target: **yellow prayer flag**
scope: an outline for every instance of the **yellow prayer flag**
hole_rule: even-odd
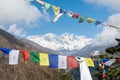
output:
[[[95,22],[95,20],[91,18],[87,18],[87,22],[90,23]]]
[[[52,6],[53,11],[56,17],[57,16],[58,16],[60,12],[60,8],[53,5]]]
[[[40,53],[40,65],[43,66],[49,66],[48,54],[44,53]]]
[[[94,63],[92,59],[90,58],[85,58],[86,65],[89,66],[94,67]]]

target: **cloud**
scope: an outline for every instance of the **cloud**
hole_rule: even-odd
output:
[[[97,34],[95,39],[93,41],[93,45],[96,46],[104,46],[115,45],[116,43],[115,38],[120,38],[120,31],[117,30],[117,29],[106,26],[103,26],[103,31],[102,32]],[[120,13],[115,14],[117,13],[114,14],[110,16],[109,17],[107,21],[105,23],[111,24],[115,26],[119,27],[120,23],[119,24],[120,18],[119,20],[120,14]]]
[[[26,32],[21,28],[16,26],[18,25],[14,24],[10,26],[7,31],[12,34],[16,36],[26,36]]]
[[[111,24],[119,27],[120,25],[120,13],[116,13],[112,15],[108,18],[107,23],[110,23]]]
[[[43,16],[45,16],[44,13],[41,13],[40,10],[36,9],[38,8],[33,5],[31,5],[29,1],[21,0],[0,0],[0,23],[3,24],[14,24],[24,22],[22,23],[28,24],[32,23],[38,20],[39,19],[44,19]]]
[[[55,50],[79,50],[88,44],[92,43],[91,42],[91,39],[89,38],[84,37],[86,36],[77,35],[66,33],[63,34],[59,36],[51,33],[48,33],[44,35],[38,35],[28,36],[27,39],[37,43],[42,46],[45,47]]]
[[[104,46],[115,45],[116,43],[115,38],[120,38],[120,31],[119,33],[116,29],[112,28],[105,27],[101,33],[97,34],[96,38],[94,39],[92,44],[94,45],[92,46]]]
[[[94,4],[105,7],[109,8],[111,10],[112,9],[118,11],[120,11],[120,0],[96,0],[98,1],[94,0],[85,0],[86,2]]]

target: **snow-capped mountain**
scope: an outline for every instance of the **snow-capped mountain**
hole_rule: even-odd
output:
[[[46,33],[48,34],[42,35],[28,36],[27,39],[37,43],[42,46],[45,47],[55,50],[61,51],[65,51],[69,50],[67,51],[79,50],[85,46],[91,43],[91,39],[89,38],[84,37],[86,36],[77,35],[66,33],[63,34],[59,36],[60,35],[56,35],[51,33]]]

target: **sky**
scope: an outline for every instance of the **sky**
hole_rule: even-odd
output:
[[[55,23],[52,22],[54,17],[53,11],[51,7],[48,12],[45,12],[44,6],[36,2],[36,0],[0,0],[0,28],[16,36],[21,38],[25,38],[33,41],[43,46],[44,47],[50,48],[56,50],[64,49],[69,50],[78,50],[89,44],[93,44],[93,46],[99,46],[106,45],[115,44],[115,38],[119,38],[120,32],[113,28],[110,28],[106,26],[97,26],[96,27],[94,23],[87,23],[86,21],[82,23],[78,23],[79,19],[74,19],[70,17],[66,14],[60,17],[60,19]],[[70,0],[43,0],[43,1],[59,7],[63,9],[71,11],[75,13],[80,14],[80,16],[84,16],[88,17],[107,23],[114,25],[118,27],[120,26],[120,1],[118,0]]]

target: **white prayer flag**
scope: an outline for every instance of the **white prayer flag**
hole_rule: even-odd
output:
[[[11,50],[9,54],[9,64],[12,65],[18,64],[18,62],[19,50]]]
[[[67,69],[67,56],[58,55],[58,68],[63,69]]]
[[[79,62],[80,74],[81,77],[80,80],[92,80],[92,79],[88,66],[86,65],[85,58],[82,58],[82,61]]]
[[[57,15],[53,20],[54,24],[57,20],[58,22],[58,19],[65,13],[61,13]]]
[[[110,66],[114,63],[116,59],[110,59],[109,61],[105,62],[106,67],[107,66]]]

